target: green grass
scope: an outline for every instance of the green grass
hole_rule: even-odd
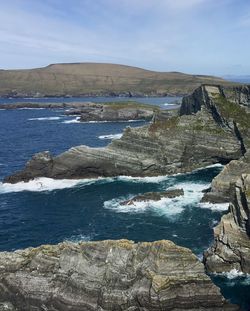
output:
[[[135,101],[124,101],[120,102],[113,102],[97,103],[102,105],[110,107],[113,109],[118,109],[116,110],[127,108],[131,108],[140,109],[138,108],[144,109],[156,111],[159,111],[160,109],[160,108],[154,105],[140,103]]]

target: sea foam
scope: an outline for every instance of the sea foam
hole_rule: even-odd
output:
[[[119,139],[121,138],[123,134],[122,133],[118,133],[118,134],[101,135],[98,137],[99,139],[106,140]]]
[[[43,121],[49,121],[58,120],[62,118],[57,116],[53,117],[45,117],[31,118],[27,119],[30,121],[36,121],[34,120]]]

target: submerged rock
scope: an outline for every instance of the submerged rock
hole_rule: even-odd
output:
[[[136,202],[150,201],[158,201],[164,198],[173,198],[184,195],[184,193],[183,189],[172,189],[174,190],[170,190],[159,192],[148,192],[141,195],[138,195],[134,197],[129,200],[124,201],[119,204],[123,205],[132,205]]]
[[[0,305],[13,306],[16,311],[25,310],[52,310],[56,311],[63,310],[85,311],[98,310],[108,311],[117,310],[142,310],[146,311],[159,310],[238,310],[237,306],[229,304],[222,296],[219,290],[204,272],[204,267],[190,250],[176,245],[170,241],[164,241],[135,243],[127,240],[120,240],[116,241],[88,242],[75,243],[65,242],[54,246],[46,245],[36,248],[30,248],[10,253],[6,252],[0,253]]]
[[[233,189],[232,198],[232,202],[229,207],[229,213],[223,216],[219,224],[214,229],[214,244],[204,253],[204,261],[208,272],[221,272],[230,271],[234,269],[244,273],[250,273],[250,174],[243,174],[236,182]]]

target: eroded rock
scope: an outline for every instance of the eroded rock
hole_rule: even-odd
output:
[[[63,310],[85,311],[98,310],[108,311],[117,310],[142,310],[146,311],[161,310],[238,310],[237,306],[229,305],[221,295],[219,290],[204,272],[204,267],[189,249],[177,246],[171,241],[144,242],[136,244],[127,240],[118,241],[82,242],[77,244],[67,242],[52,246],[46,245],[36,248],[31,248],[10,253],[6,252],[0,253],[0,302],[12,305],[18,310],[52,310],[56,311]]]
[[[204,260],[206,267],[209,272],[223,272],[235,269],[244,273],[250,273],[250,174],[243,174],[236,182],[233,189],[232,198],[232,202],[229,207],[229,213],[223,216],[219,224],[214,229],[214,244],[204,253]]]

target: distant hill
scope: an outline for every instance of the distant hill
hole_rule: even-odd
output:
[[[183,95],[189,93],[203,83],[230,84],[221,78],[210,76],[196,75],[192,75],[176,72],[157,72],[129,66],[112,64],[94,63],[71,63],[67,64],[53,64],[43,68],[20,70],[0,70],[0,96],[16,96],[20,97],[29,96],[36,96],[40,97],[45,96],[83,96],[92,95],[97,96],[106,95],[160,95]]]

